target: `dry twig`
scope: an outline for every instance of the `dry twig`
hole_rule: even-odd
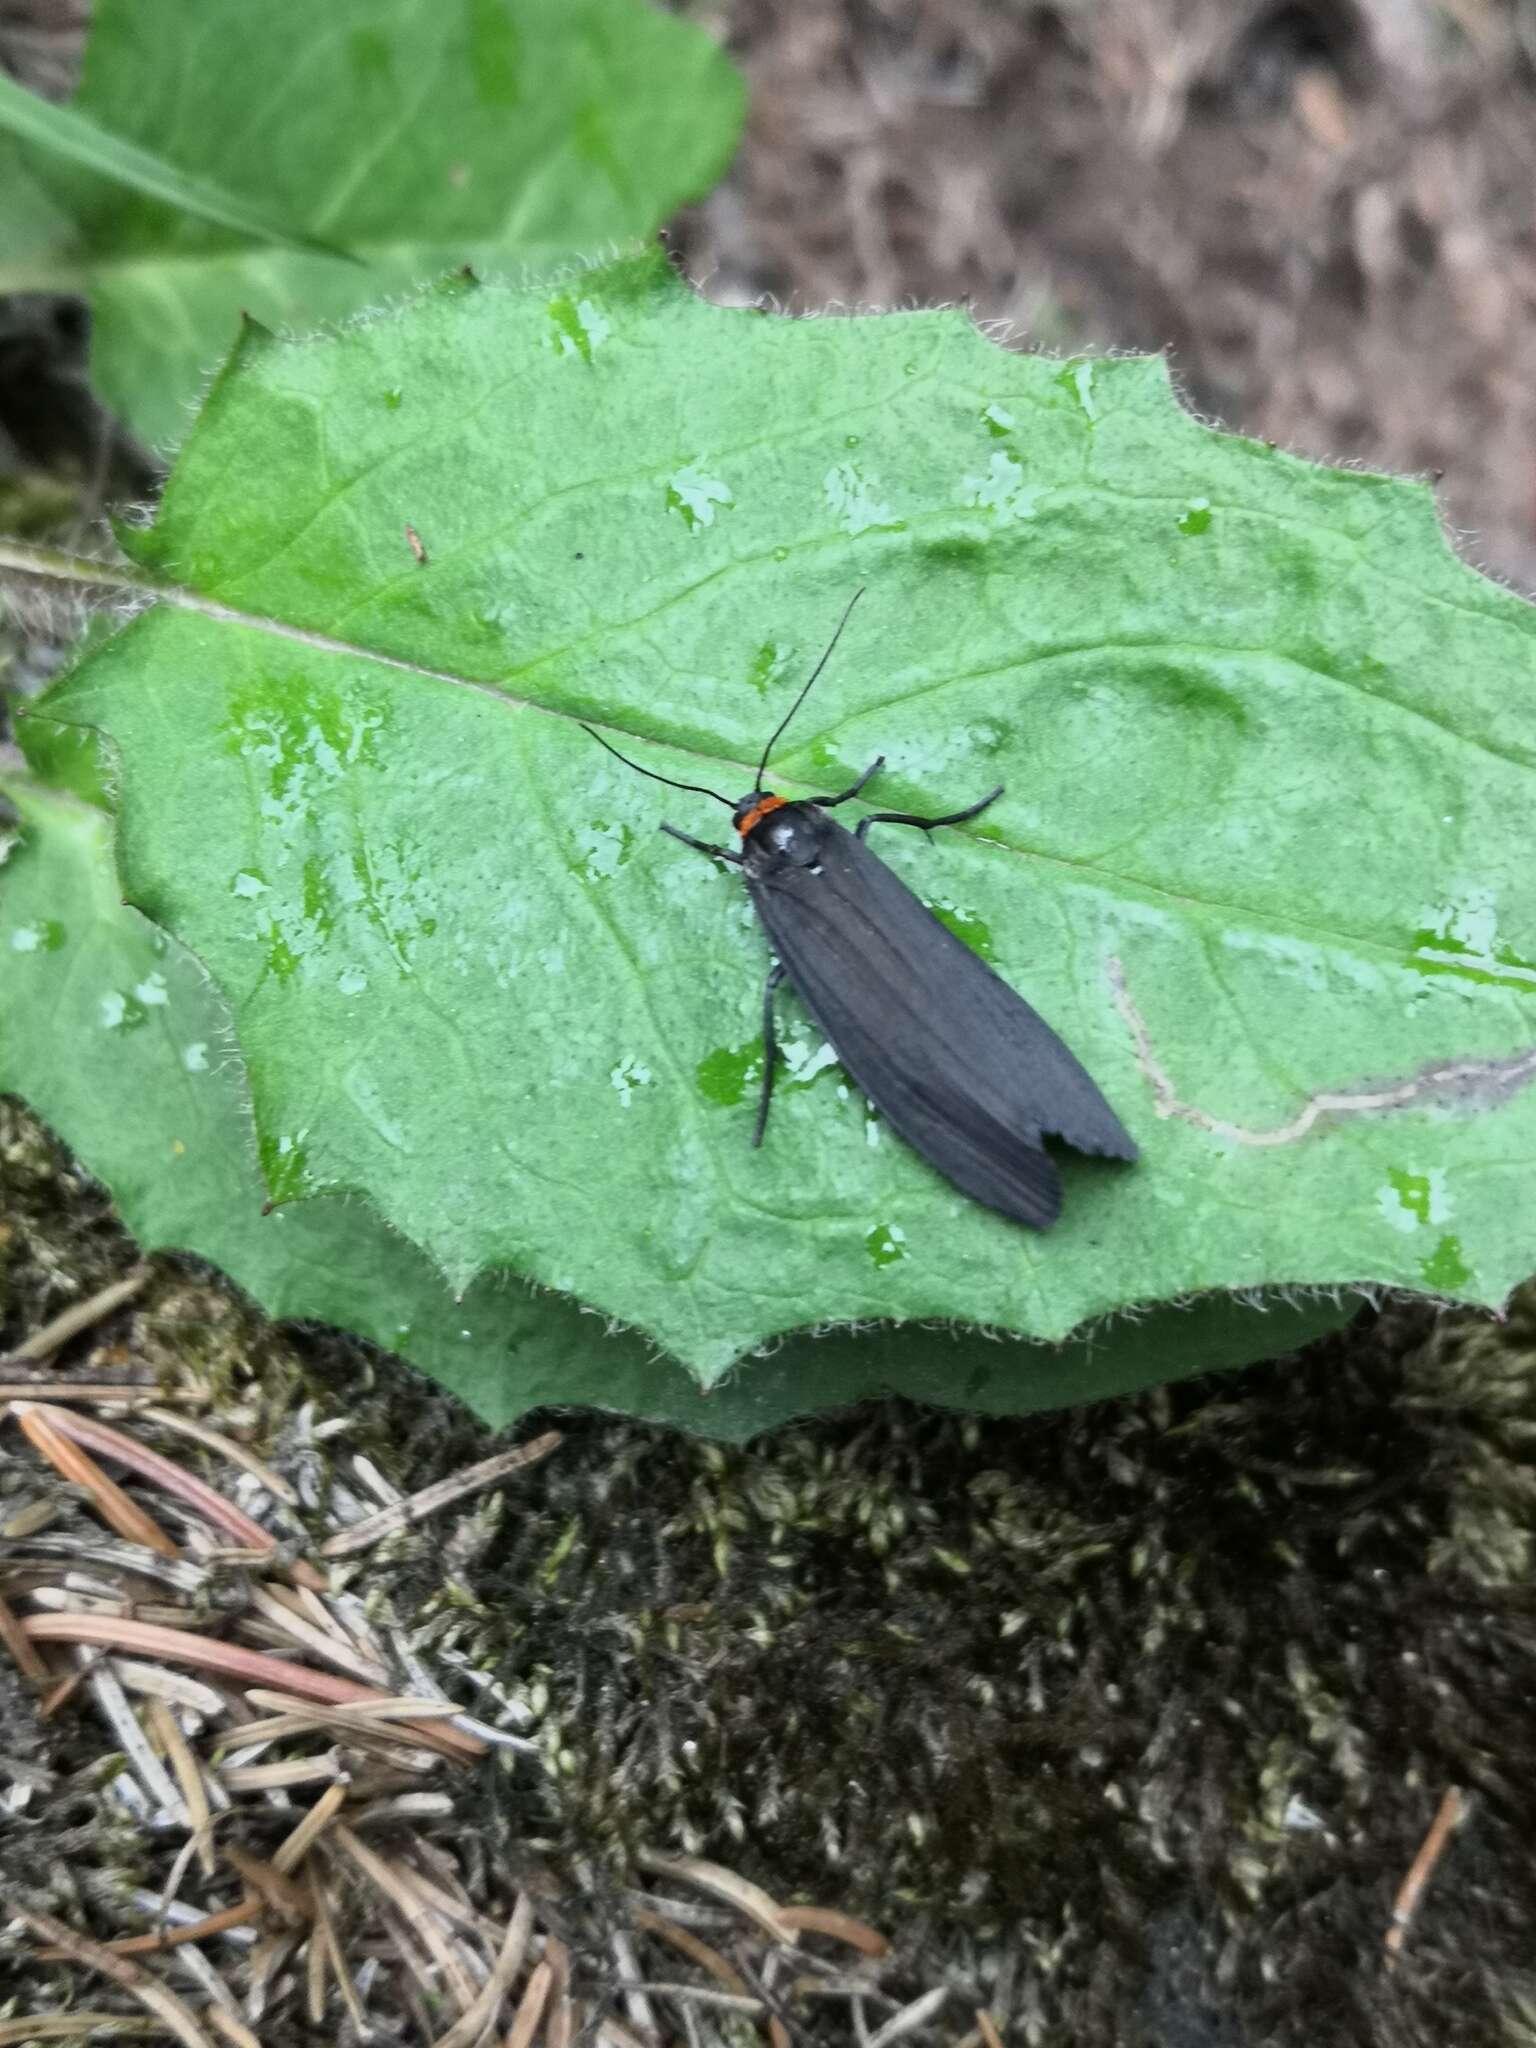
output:
[[[209,2040],[190,2008],[169,1988],[134,1963],[74,1930],[44,1911],[28,1909],[18,1901],[7,1900],[7,1909],[50,1944],[53,1950],[111,1979],[153,2014],[187,2048],[210,2048]]]
[[[526,1893],[519,1893],[505,1931],[503,1941],[488,1979],[447,2032],[438,2037],[432,2048],[474,2048],[496,2019],[503,2000],[521,1972],[527,1954],[532,1928],[532,1905]],[[545,1971],[544,1986],[547,1991],[549,1973],[545,1964],[538,1967]]]
[[[554,1983],[554,1975],[549,1961],[540,1962],[532,1972],[513,2024],[506,2037],[504,2048],[530,2048]]]
[[[1465,1816],[1467,1800],[1458,1787],[1450,1785],[1443,1795],[1429,1829],[1397,1893],[1384,1943],[1389,1959],[1395,1959],[1400,1954],[1423,1895],[1451,1835]]]
[[[26,1429],[28,1417],[40,1419],[48,1428],[77,1445],[111,1457],[193,1509],[235,1545],[261,1556],[278,1549],[277,1538],[207,1483],[129,1435],[91,1417],[37,1403],[12,1403],[12,1411]],[[294,1576],[323,1590],[326,1580],[312,1567],[295,1564]]]
[[[690,1884],[733,1906],[775,1941],[792,1944],[798,1939],[795,1930],[787,1926],[778,1905],[765,1890],[717,1863],[699,1858],[672,1859],[647,1851],[638,1859],[642,1868],[653,1874]]]
[[[550,1431],[526,1444],[516,1446],[435,1483],[326,1539],[319,1548],[325,1558],[339,1558],[370,1547],[394,1531],[421,1521],[448,1504],[491,1485],[547,1457],[562,1441],[559,1432]]]
[[[10,1410],[32,1443],[63,1477],[84,1488],[105,1520],[125,1539],[171,1558],[179,1555],[178,1547],[165,1531],[121,1489],[83,1449],[55,1426],[53,1417],[72,1413],[63,1409],[50,1411],[35,1403],[13,1403]]]
[[[317,1671],[232,1644],[166,1626],[92,1614],[62,1613],[27,1616],[20,1625],[32,1640],[93,1644],[182,1663],[251,1685],[281,1688],[306,1698],[332,1704],[376,1701],[382,1697],[375,1689],[343,1677]],[[419,1721],[405,1722],[414,1740],[463,1758],[484,1755],[484,1745],[455,1729],[448,1720]]]
[[[46,1360],[74,1337],[93,1327],[138,1296],[147,1283],[152,1269],[146,1264],[139,1264],[128,1274],[85,1299],[66,1308],[8,1353],[0,1357],[0,1369]]]
[[[878,1931],[842,1912],[832,1909],[804,1906],[788,1906],[779,1909],[779,1918],[786,1928],[819,1934],[838,1940],[872,1958],[884,1957],[889,1951],[889,1942]]]

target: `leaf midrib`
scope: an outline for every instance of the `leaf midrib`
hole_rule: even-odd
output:
[[[514,709],[533,712],[579,726],[591,726],[633,744],[658,746],[714,771],[734,771],[745,789],[756,764],[583,715],[454,671],[437,669],[355,643],[232,607],[179,586],[155,584],[128,572],[0,539],[0,566],[99,584],[140,595],[157,603],[345,658],[364,661],[479,694]],[[962,826],[952,828],[975,843],[1041,862],[1112,892],[1210,917],[1226,916],[1264,930],[1351,949],[1401,968],[1408,961],[1406,944],[1294,916],[1287,917],[1242,902],[1174,890],[1112,868]],[[814,798],[818,787],[793,774],[776,771],[775,780],[786,788]],[[525,674],[569,652],[563,648],[547,651],[518,672]],[[1395,699],[1379,699],[1409,714]],[[1518,1000],[1519,990],[1506,991]]]

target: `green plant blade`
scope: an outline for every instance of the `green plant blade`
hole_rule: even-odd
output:
[[[494,1427],[548,1404],[614,1407],[736,1442],[803,1412],[890,1392],[1004,1413],[1082,1400],[1286,1348],[1339,1320],[1335,1304],[1273,1305],[1264,1316],[1221,1300],[1197,1304],[1161,1325],[1122,1325],[1060,1351],[927,1331],[796,1341],[706,1395],[682,1366],[559,1298],[489,1276],[456,1302],[421,1253],[387,1230],[367,1204],[324,1197],[264,1216],[245,1087],[226,1008],[187,953],[119,900],[105,816],[60,791],[13,777],[0,787],[19,814],[24,837],[0,870],[0,1088],[29,1100],[114,1194],[126,1221],[146,1247],[193,1251],[225,1269],[273,1315],[336,1323],[403,1355],[457,1393]]]
[[[741,126],[742,88],[732,66],[701,31],[639,0],[401,0],[382,13],[375,0],[265,0],[201,0],[193,22],[181,0],[104,0],[94,11],[81,87],[70,109],[55,111],[168,162],[178,177],[223,191],[248,217],[220,228],[187,217],[181,192],[160,199],[32,145],[0,149],[0,290],[84,290],[92,308],[92,377],[98,392],[150,444],[172,445],[184,436],[190,407],[246,312],[272,326],[302,329],[345,318],[458,265],[533,274],[572,256],[644,236],[721,175]],[[364,265],[234,240],[256,215],[284,221],[302,239],[342,245]]]
[[[297,233],[265,210],[201,178],[190,176],[151,151],[107,131],[76,109],[43,100],[0,72],[0,130],[58,156],[149,201],[171,207],[229,232],[331,259],[350,260],[345,251],[315,237]]]
[[[120,865],[133,900],[196,951],[232,1004],[274,1197],[362,1191],[460,1287],[488,1268],[516,1270],[630,1323],[711,1383],[740,1355],[793,1327],[860,1320],[965,1320],[1053,1341],[1115,1309],[1221,1289],[1385,1283],[1495,1303],[1527,1272],[1536,1115],[1536,929],[1523,836],[1536,751],[1536,614],[1453,559],[1422,488],[1310,466],[1190,421],[1154,361],[1055,363],[997,351],[957,313],[801,323],[709,308],[648,260],[544,290],[442,292],[354,334],[293,346],[253,334],[214,391],[139,557],[195,594],[138,617],[55,694],[53,714],[107,733],[121,761]],[[885,841],[885,858],[991,957],[1079,1053],[1145,1151],[1134,1170],[1067,1161],[1065,1220],[1041,1238],[967,1202],[879,1126],[787,1002],[790,1071],[762,1151],[748,1144],[764,948],[738,884],[653,828],[719,829],[713,806],[630,776],[579,728],[587,717],[662,773],[734,794],[857,585],[869,593],[773,770],[789,795],[844,787],[879,752],[878,804],[931,814],[1008,785],[979,828]]]

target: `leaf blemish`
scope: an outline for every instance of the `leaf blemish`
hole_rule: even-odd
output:
[[[651,1070],[631,1055],[626,1055],[610,1070],[609,1081],[619,1096],[621,1108],[627,1110],[631,1107],[635,1091],[655,1084]]]
[[[729,508],[734,502],[730,487],[721,480],[710,477],[693,465],[686,465],[671,476],[666,491],[666,506],[681,517],[691,533],[713,526],[717,508]]]
[[[900,526],[890,505],[878,501],[857,466],[850,461],[836,465],[828,471],[823,484],[824,501],[841,529],[852,537],[876,527]]]
[[[820,1073],[838,1065],[838,1057],[833,1047],[825,1039],[794,1034],[781,1041],[780,1052],[792,1083],[806,1086]]]
[[[1424,974],[1448,973],[1487,983],[1536,987],[1536,965],[1499,940],[1497,909],[1490,891],[1477,886],[1425,910],[1414,936],[1410,964]]]
[[[1071,391],[1089,422],[1095,422],[1098,417],[1098,407],[1094,392],[1095,366],[1092,360],[1081,360],[1065,365],[1056,380]]]
[[[1383,1217],[1393,1228],[1406,1233],[1430,1224],[1437,1225],[1449,1220],[1451,1207],[1446,1191],[1446,1176],[1443,1169],[1433,1167],[1423,1174],[1393,1167],[1388,1172],[1388,1184],[1377,1191],[1377,1203]]]
[[[553,329],[551,345],[557,354],[570,358],[578,358],[590,366],[595,351],[608,339],[611,332],[610,324],[597,306],[589,299],[576,300],[563,293],[549,302],[548,309]]]
[[[1038,494],[1025,485],[1023,467],[1010,453],[1000,450],[992,454],[987,475],[983,477],[966,477],[963,481],[965,492],[964,502],[969,506],[992,511],[1000,518],[1023,521],[1033,518],[1037,510]]]
[[[622,821],[612,824],[593,820],[585,835],[580,857],[581,873],[586,881],[594,883],[611,878],[631,857],[634,840],[630,827]]]
[[[1133,1039],[1140,1069],[1151,1087],[1158,1117],[1180,1119],[1214,1136],[1253,1147],[1274,1147],[1299,1142],[1321,1118],[1375,1115],[1416,1108],[1435,1108],[1473,1114],[1498,1108],[1536,1079],[1536,1047],[1502,1057],[1474,1057],[1430,1062],[1405,1077],[1363,1081],[1353,1090],[1319,1090],[1309,1097],[1289,1123],[1267,1129],[1252,1129],[1221,1119],[1180,1098],[1153,1045],[1147,1024],[1129,993],[1121,961],[1112,955],[1105,965],[1116,1006]]]
[[[102,1028],[109,1030],[130,1029],[144,1021],[145,1013],[142,1007],[121,991],[110,990],[103,993],[98,999],[98,1011]]]

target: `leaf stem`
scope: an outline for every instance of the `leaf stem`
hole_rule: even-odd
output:
[[[90,560],[52,548],[38,546],[12,538],[0,536],[0,568],[66,581],[132,591],[146,595],[170,595],[166,591],[123,568]]]

